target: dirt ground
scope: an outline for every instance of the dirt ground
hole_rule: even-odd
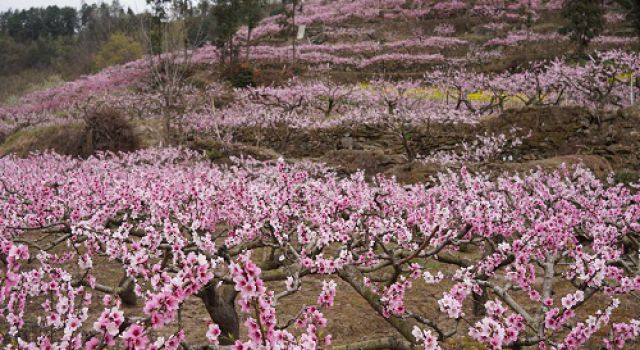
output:
[[[476,125],[432,125],[428,128],[416,128],[411,131],[411,145],[418,154],[457,149],[461,142],[471,142],[477,134],[508,134],[513,127],[518,128],[524,137],[521,145],[507,149],[500,156],[511,160],[495,160],[474,164],[464,164],[469,170],[496,173],[506,171],[526,171],[540,167],[549,169],[556,168],[563,163],[570,165],[583,164],[603,178],[613,173],[620,181],[632,181],[640,175],[640,131],[636,128],[640,121],[640,108],[622,110],[616,113],[607,113],[596,123],[585,109],[571,107],[547,107],[510,111],[487,118]],[[280,129],[258,130],[236,130],[234,134],[235,144],[223,145],[206,138],[196,138],[190,141],[190,147],[204,151],[213,161],[224,162],[231,156],[242,154],[249,155],[262,160],[282,157],[291,161],[304,159],[322,162],[347,175],[362,169],[369,177],[379,173],[397,177],[401,182],[410,183],[424,181],[439,171],[452,167],[418,162],[408,162],[398,137],[382,127],[360,126],[362,127],[325,129],[312,131]]]

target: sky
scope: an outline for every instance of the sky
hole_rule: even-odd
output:
[[[0,0],[0,11],[5,11],[9,9],[23,9],[33,7],[45,7],[50,5],[65,6],[69,6],[78,8],[81,6],[82,0]],[[140,12],[146,8],[146,0],[119,0],[119,3],[125,8],[130,7],[135,12]],[[102,0],[85,0],[86,3],[98,3],[103,2]],[[112,1],[108,0],[104,1],[109,3]]]

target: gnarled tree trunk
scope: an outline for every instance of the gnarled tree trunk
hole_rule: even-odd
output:
[[[231,345],[235,340],[239,339],[239,317],[235,309],[235,300],[238,293],[235,291],[233,286],[222,285],[216,288],[216,283],[212,282],[203,289],[199,294],[199,296],[205,304],[205,307],[213,322],[217,324],[220,328],[221,332],[219,339],[221,345]]]

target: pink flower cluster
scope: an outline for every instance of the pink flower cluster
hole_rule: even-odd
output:
[[[484,43],[485,46],[495,46],[499,45],[504,46],[514,46],[524,42],[552,42],[557,43],[565,41],[568,41],[568,37],[559,34],[555,32],[551,33],[546,33],[526,32],[521,31],[517,32],[510,32],[505,38],[497,37],[489,40]]]
[[[519,20],[527,19],[520,12],[523,7],[533,11],[561,9],[564,0],[536,1],[522,0],[524,1],[507,2],[500,0],[478,0],[472,1],[450,0],[441,1],[423,0],[414,1],[396,0],[379,1],[375,0],[341,0],[328,2],[319,0],[306,1],[296,16],[294,25],[337,25],[356,20],[371,21],[391,19],[400,20],[407,20],[429,16],[451,16],[467,12],[478,15],[494,17],[498,15]],[[280,24],[285,18],[280,14],[263,19],[251,34],[254,39],[282,32],[283,28]],[[236,34],[239,40],[246,38],[247,28],[243,28]]]
[[[454,151],[437,151],[423,157],[418,157],[424,162],[428,163],[451,164],[460,164],[485,162],[495,160],[502,160],[513,161],[513,156],[504,154],[511,148],[522,144],[523,140],[526,136],[521,137],[517,135],[517,130],[512,130],[510,135],[501,134],[497,135],[493,134],[477,135],[475,140],[470,143],[463,142],[460,146],[460,150]],[[502,154],[503,158],[499,159]]]
[[[73,106],[76,103],[95,95],[120,89],[130,86],[133,83],[140,81],[142,77],[146,74],[148,62],[144,59],[136,60],[122,65],[110,67],[96,74],[82,77],[74,81],[68,82],[56,87],[41,91],[37,91],[26,95],[21,98],[18,105],[14,107],[0,107],[0,119],[10,118],[14,116],[56,110]]]
[[[629,295],[640,291],[637,251],[629,251],[622,242],[637,240],[640,230],[640,194],[636,189],[601,181],[583,167],[495,176],[469,173],[466,169],[439,174],[430,183],[405,186],[381,175],[368,183],[361,172],[343,178],[318,165],[241,161],[229,166],[216,166],[194,152],[177,149],[158,149],[126,154],[105,154],[82,160],[50,154],[36,154],[27,158],[5,157],[0,160],[0,261],[7,267],[0,276],[0,326],[8,332],[1,345],[16,341],[22,348],[101,348],[113,345],[126,348],[176,349],[183,344],[191,347],[190,329],[183,329],[177,319],[188,298],[228,287],[239,293],[232,300],[243,315],[246,338],[234,338],[236,349],[283,348],[317,349],[333,341],[323,332],[328,320],[325,314],[341,295],[335,278],[348,284],[409,343],[438,350],[440,341],[464,333],[493,349],[534,344],[546,349],[575,349],[590,341],[610,347],[635,341],[639,333],[635,315],[610,317],[615,309],[635,305]],[[279,302],[298,291],[314,274],[326,280],[317,291],[316,305],[302,305],[294,318],[287,322],[278,309]],[[125,281],[116,288],[105,285],[101,262],[107,259],[125,272]],[[423,282],[451,284],[444,293],[421,299],[419,308],[407,296],[424,295]],[[142,317],[121,306],[123,290],[129,290],[144,303]],[[472,312],[468,299],[482,300],[486,315],[466,328],[460,321]],[[211,322],[204,326],[208,341],[216,345],[223,339],[222,326]],[[258,249],[272,249],[278,269],[263,270]],[[380,98],[403,105],[403,94],[390,90]],[[266,281],[286,281],[286,288],[269,288]],[[169,337],[158,335],[170,327],[178,327]],[[39,325],[35,333],[24,326],[33,322]],[[94,294],[104,296],[102,305],[94,302]],[[608,305],[595,312],[589,311],[604,303]],[[428,267],[450,265],[447,269]]]

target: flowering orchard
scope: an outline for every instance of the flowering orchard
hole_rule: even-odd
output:
[[[0,347],[8,349],[408,349],[439,350],[464,347],[555,350],[637,348],[640,343],[640,185],[600,178],[582,166],[508,174],[471,173],[465,166],[513,161],[509,151],[539,136],[540,132],[518,127],[482,133],[476,127],[507,110],[554,106],[573,107],[588,117],[586,123],[601,126],[612,111],[638,104],[640,57],[637,52],[614,49],[638,44],[635,38],[620,36],[624,15],[608,4],[606,19],[613,29],[594,39],[595,50],[581,62],[553,51],[536,62],[520,62],[511,69],[481,69],[489,62],[512,59],[507,55],[528,45],[568,45],[567,37],[534,22],[556,16],[564,0],[410,0],[306,0],[293,19],[281,13],[265,18],[250,32],[242,27],[233,37],[252,70],[283,75],[299,68],[299,77],[235,89],[215,79],[223,76],[221,49],[210,45],[130,62],[50,89],[26,94],[16,105],[0,107],[0,138],[44,125],[75,126],[105,105],[126,122],[149,122],[135,128],[167,128],[161,144],[214,145],[226,151],[243,142],[265,143],[284,155],[292,136],[334,131],[340,144],[326,149],[357,157],[373,154],[394,167],[412,168],[413,161],[446,169],[424,182],[406,186],[390,175],[365,178],[364,171],[345,175],[319,163],[232,159],[225,165],[213,164],[216,155],[169,147],[125,153],[98,153],[84,160],[45,152],[21,158],[10,154],[0,158]],[[347,339],[339,334],[363,322],[356,317],[340,318],[345,302],[364,306],[366,316],[384,325],[385,330]],[[434,150],[420,143],[434,123],[443,129],[473,130],[471,135]],[[332,81],[330,73],[365,73],[349,83]],[[296,45],[289,36],[296,25],[305,25],[307,38]],[[181,71],[173,81],[162,75],[161,65]],[[362,141],[356,130],[380,139]],[[405,30],[388,30],[385,20]]]
[[[494,180],[465,172],[441,174],[428,185],[404,186],[383,176],[368,184],[360,173],[344,179],[319,166],[241,161],[230,167],[215,166],[191,152],[172,148],[116,155],[108,154],[81,160],[49,154],[34,155],[25,159],[6,157],[0,160],[2,209],[0,219],[0,255],[3,268],[0,283],[0,340],[6,348],[98,349],[112,346],[131,349],[174,349],[233,345],[237,349],[268,348],[328,348],[336,341],[324,331],[335,300],[343,291],[338,284],[352,289],[396,331],[395,336],[364,341],[354,346],[441,349],[450,338],[465,336],[492,349],[533,345],[543,349],[573,349],[596,343],[613,350],[635,340],[640,333],[635,294],[640,287],[638,244],[640,237],[640,195],[635,188],[600,181],[584,168],[501,176]],[[184,304],[196,298],[211,320],[200,326],[210,344],[191,344],[190,331],[180,323]],[[314,278],[323,281],[314,304],[301,304],[294,318],[282,317],[278,307],[283,300],[293,297]],[[107,263],[119,266],[124,276],[118,285],[105,284],[101,265]],[[404,300],[409,293],[416,293],[436,311],[428,312]],[[142,312],[133,314],[121,304],[140,304]]]
[[[294,47],[277,40],[289,26],[282,23],[288,19],[281,14],[265,18],[253,29],[250,42],[245,42],[247,28],[241,28],[237,34],[237,39],[247,52],[249,62],[257,66],[277,68],[291,64],[292,58],[312,71],[341,70],[362,70],[379,73],[391,71],[432,71],[434,67],[442,65],[464,71],[502,56],[500,48],[538,43],[566,44],[567,37],[552,31],[534,31],[530,28],[523,30],[522,26],[533,13],[552,13],[562,6],[563,0],[541,1],[520,0],[516,1],[489,0],[467,1],[395,0],[391,1],[361,0],[317,1],[306,1],[291,25],[305,25],[326,34],[328,40],[321,43],[303,41]],[[50,89],[34,92],[22,97],[17,106],[0,106],[0,132],[6,134],[15,129],[36,124],[40,118],[55,122],[65,118],[68,109],[88,103],[96,95],[129,93],[153,86],[148,80],[154,57],[146,57],[133,62],[108,68],[102,71]],[[419,21],[441,18],[453,18],[457,16],[475,17],[487,22],[485,29],[496,32],[477,43],[456,35],[460,29],[450,23],[438,24],[426,32],[415,29],[410,35],[403,37],[381,37],[362,23],[384,23],[388,21],[400,21],[411,27],[418,27]],[[221,50],[210,45],[190,50],[188,64],[215,66],[221,62]],[[636,38],[621,36],[614,30],[605,35],[594,38],[593,43],[600,50],[618,48],[637,44]],[[607,12],[607,18],[612,25],[620,21],[621,12]],[[516,88],[522,83],[517,77],[507,77]],[[558,77],[548,77],[543,84],[554,84]],[[480,78],[464,77],[472,84],[478,82]],[[558,60],[565,70],[572,66],[562,60]],[[506,89],[507,94],[516,92]]]
[[[617,50],[600,52],[582,66],[561,59],[533,64],[531,69],[513,73],[509,72],[481,74],[465,68],[442,68],[425,73],[422,79],[398,82],[375,80],[363,85],[346,85],[325,81],[291,81],[279,87],[269,86],[230,91],[221,84],[213,84],[203,92],[193,88],[186,89],[181,99],[183,105],[175,119],[195,132],[204,133],[241,126],[272,127],[276,125],[285,125],[291,128],[324,128],[353,124],[386,125],[401,122],[410,124],[432,122],[475,123],[483,116],[512,108],[545,105],[570,105],[587,107],[595,114],[602,110],[628,106],[640,93],[639,84],[632,84],[640,70],[638,54]],[[66,123],[74,119],[81,119],[81,112],[93,105],[108,105],[120,109],[133,119],[158,117],[164,113],[162,97],[155,91],[141,85],[136,93],[129,91],[119,92],[128,73],[143,76],[146,68],[142,62],[80,81],[69,83],[49,91],[27,96],[19,106],[0,108],[0,126],[8,132],[18,128],[46,123]],[[231,94],[235,102],[224,108],[213,108],[212,103],[215,96],[224,92]],[[193,55],[193,62],[206,61],[208,56],[201,52]]]
[[[518,0],[514,1],[492,0],[465,1],[455,0],[440,1],[422,0],[415,1],[399,0],[384,1],[370,0],[358,0],[354,1],[341,0],[332,2],[320,1],[309,1],[304,3],[299,14],[295,18],[295,25],[336,25],[360,20],[365,21],[370,21],[382,18],[388,20],[412,20],[431,17],[445,17],[464,14],[483,16],[489,16],[493,18],[504,18],[512,20],[526,20],[526,15],[522,13],[523,8],[529,11],[554,11],[560,8],[564,2],[563,0],[540,1]],[[281,14],[265,18],[252,32],[252,37],[255,39],[280,33],[283,29],[281,22],[287,19]],[[246,38],[247,28],[242,28],[237,35],[240,40]],[[451,33],[446,30],[441,33]]]

